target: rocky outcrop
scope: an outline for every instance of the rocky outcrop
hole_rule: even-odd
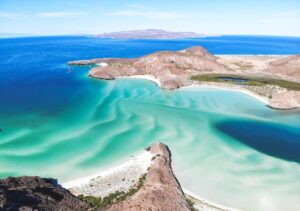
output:
[[[288,78],[295,81],[300,81],[300,54],[298,55],[289,56],[281,59],[280,59],[270,62],[269,67],[267,71],[272,74],[274,74]]]
[[[45,179],[38,177],[18,177],[14,178],[9,178],[0,180],[0,210],[66,210],[88,210],[91,206],[77,198],[73,195],[67,190],[61,187],[57,184],[56,180],[52,179]]]
[[[100,34],[94,36],[94,37],[99,38],[104,38],[123,39],[170,39],[191,38],[196,38],[205,37],[201,34],[199,34],[192,32],[174,32],[156,29],[147,29],[145,30],[136,30],[124,31],[108,33]]]
[[[112,211],[133,210],[131,211],[142,210],[154,210],[179,211],[190,210],[190,209],[182,190],[179,184],[172,171],[171,164],[171,155],[169,150],[167,146],[161,143],[156,143],[151,146],[150,150],[154,156],[153,161],[148,172],[144,183],[140,190],[135,194],[131,197],[115,205],[111,206],[108,210]]]
[[[286,110],[298,108],[300,107],[300,92],[294,91],[286,91],[273,95],[272,97],[269,101],[269,107],[277,109]]]
[[[216,60],[216,58],[205,49],[198,46],[175,52],[164,51],[166,52],[157,52],[137,59],[136,61],[130,60],[130,62],[126,59],[124,63],[119,58],[117,62],[110,62],[107,60],[108,66],[95,67],[90,70],[89,75],[92,77],[104,79],[114,79],[121,76],[144,75],[151,75],[160,81],[161,88],[166,89],[174,89],[191,84],[190,76],[202,72],[216,72],[229,71],[226,67],[220,64]]]

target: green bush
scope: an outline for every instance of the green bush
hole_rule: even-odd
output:
[[[211,73],[213,74],[203,74],[192,76],[191,79],[196,81],[209,82],[214,82],[227,83],[243,85],[254,86],[259,86],[272,85],[277,86],[291,90],[300,91],[300,83],[279,79],[262,77],[250,76],[239,75],[231,74],[215,74]],[[234,80],[246,80],[243,82],[239,82]],[[227,80],[224,78],[228,78],[233,80]]]

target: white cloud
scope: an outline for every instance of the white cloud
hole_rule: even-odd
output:
[[[283,12],[275,14],[271,16],[266,17],[261,19],[260,22],[262,23],[277,24],[275,23],[282,24],[293,24],[300,23],[300,13],[296,11],[288,11],[284,12]]]
[[[85,12],[64,12],[58,11],[60,12],[46,12],[26,14],[22,13],[4,12],[0,12],[0,18],[12,19],[29,18],[71,18],[80,17],[86,14]]]
[[[170,12],[164,12],[150,11],[146,11],[128,10],[124,10],[122,11],[121,11],[109,13],[106,15],[113,16],[117,16],[134,17],[143,17],[153,19],[174,19],[182,17],[184,17],[184,15],[176,13]]]
[[[271,19],[264,19],[260,21],[263,23],[271,23],[286,24],[293,24],[300,23],[300,18],[273,18]]]
[[[0,12],[0,18],[15,19],[21,16],[23,15],[15,13],[9,12]]]
[[[85,14],[84,12],[41,12],[43,13],[39,13],[35,14],[36,17],[43,18],[70,18],[79,17]]]

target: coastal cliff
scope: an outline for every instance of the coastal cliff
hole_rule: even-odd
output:
[[[79,196],[74,196],[71,192],[60,185],[53,179],[45,179],[37,177],[19,177],[0,180],[0,210],[30,210],[34,209],[41,210],[171,210],[188,210],[192,209],[192,204],[186,198],[180,185],[172,171],[171,162],[171,154],[167,146],[161,143],[156,143],[147,149],[152,156],[151,163],[146,172],[140,179],[138,184],[133,186],[131,194],[118,195],[117,193],[111,194],[111,198],[106,198],[106,204],[97,203],[102,199],[91,195],[87,196],[81,195],[86,193],[86,189],[80,188],[77,189],[77,194],[82,194]],[[101,184],[95,187],[99,189],[104,188]],[[110,185],[118,187],[118,184],[112,184]],[[98,178],[94,178],[90,181],[94,181]],[[130,171],[129,167],[126,171]],[[90,183],[87,184],[91,187]]]
[[[68,65],[97,65],[89,70],[89,76],[95,78],[110,80],[126,76],[145,76],[153,80],[159,84],[162,89],[172,90],[191,85],[204,85],[214,87],[225,87],[231,89],[246,91],[256,96],[264,101],[269,107],[277,109],[289,109],[300,108],[300,55],[290,56],[252,56],[224,55],[216,57],[200,46],[196,46],[178,51],[160,51],[138,58],[127,59],[115,58],[103,58],[87,60],[74,61],[70,61]],[[215,83],[205,80],[198,80],[200,76],[206,74],[222,74],[222,77],[216,78]],[[247,83],[233,83],[232,76],[238,79],[249,81]]]

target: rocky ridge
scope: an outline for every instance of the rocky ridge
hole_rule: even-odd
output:
[[[153,161],[147,174],[143,185],[139,191],[131,197],[115,205],[111,206],[108,210],[112,211],[125,210],[146,210],[144,211],[153,210],[162,210],[177,211],[191,210],[184,195],[180,185],[172,171],[171,164],[171,154],[167,146],[161,143],[154,143],[149,150],[154,156]]]

